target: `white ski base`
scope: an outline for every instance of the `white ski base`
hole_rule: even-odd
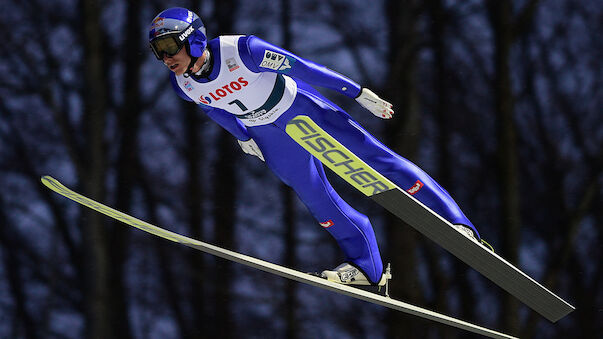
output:
[[[458,319],[415,306],[404,302],[333,282],[262,260],[212,245],[163,229],[111,208],[71,190],[50,176],[45,176],[40,179],[44,185],[57,193],[74,201],[122,222],[152,234],[216,256],[286,278],[321,288],[403,312],[492,338],[516,338],[511,336]]]

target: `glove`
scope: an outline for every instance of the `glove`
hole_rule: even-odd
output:
[[[240,146],[245,153],[253,156],[257,156],[260,160],[265,161],[262,153],[255,141],[252,139],[250,139],[246,141],[237,140]]]
[[[391,119],[394,113],[392,109],[392,104],[380,98],[374,93],[370,90],[366,88],[362,88],[361,92],[355,100],[362,106],[368,110],[376,116],[383,119]]]

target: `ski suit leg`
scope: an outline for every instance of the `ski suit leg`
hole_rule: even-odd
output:
[[[370,281],[377,282],[381,278],[383,267],[378,247],[373,229],[367,217],[354,209],[337,194],[326,178],[323,165],[286,134],[285,129],[273,124],[254,127],[248,127],[248,132],[258,145],[264,156],[266,163],[272,170],[284,183],[293,188],[299,197],[322,226],[333,236],[344,253],[347,261],[352,262],[365,272]]]
[[[416,198],[451,223],[469,226],[479,239],[479,233],[447,191],[425,172],[413,163],[394,152],[380,142],[357,123],[346,113],[316,92],[303,95],[299,98],[296,110],[308,116],[326,131],[368,164],[400,187],[410,193]],[[321,107],[321,110],[311,109],[313,107]]]

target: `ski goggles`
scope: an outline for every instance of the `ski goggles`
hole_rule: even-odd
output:
[[[158,61],[163,59],[165,55],[171,57],[177,54],[185,44],[189,37],[195,30],[202,26],[201,20],[196,18],[187,28],[182,31],[176,32],[168,32],[154,37],[150,42],[150,47]]]

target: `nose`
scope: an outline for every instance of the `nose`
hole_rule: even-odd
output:
[[[168,54],[164,54],[162,59],[165,64],[167,61],[168,60],[172,58],[173,57],[166,55]]]

